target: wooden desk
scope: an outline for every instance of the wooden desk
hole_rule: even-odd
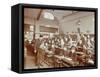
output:
[[[66,63],[67,67],[69,65],[70,66],[74,66],[74,63],[72,59],[71,58],[62,56],[54,55],[54,57],[55,57],[62,61],[62,63]]]

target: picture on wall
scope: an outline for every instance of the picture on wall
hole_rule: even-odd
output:
[[[95,28],[95,12],[88,11],[84,11],[68,10],[48,9],[24,8],[24,69],[30,69],[49,68],[53,68],[68,67],[87,66],[94,66],[95,64]]]
[[[12,7],[12,70],[22,73],[31,72],[53,71],[67,70],[82,69],[91,69],[96,68],[98,67],[97,62],[97,37],[97,8],[74,7],[60,6],[43,5],[23,4],[19,4]]]

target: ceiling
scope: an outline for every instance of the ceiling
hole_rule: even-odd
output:
[[[44,12],[48,12],[52,14],[53,14],[53,15],[58,21],[59,22],[63,22],[71,20],[74,20],[81,17],[88,16],[93,14],[93,12],[85,12],[71,11],[59,10],[55,10],[41,9],[37,9],[29,8],[25,8],[24,11],[24,18],[29,19],[34,19],[34,18],[38,20],[41,19],[42,20],[45,18],[43,16]]]
[[[24,11],[24,16],[25,18],[29,18],[32,19],[37,18],[38,14],[39,13],[41,9],[35,9],[29,8],[25,8]]]
[[[44,12],[48,12],[52,14],[59,20],[68,15],[72,14],[73,12],[72,11],[58,10],[48,10],[46,9],[41,12],[41,15],[43,15]],[[42,9],[35,9],[29,8],[25,8],[24,11],[24,16],[25,18],[29,18],[34,19],[32,18],[37,18],[41,10]],[[42,17],[44,16],[40,16]]]

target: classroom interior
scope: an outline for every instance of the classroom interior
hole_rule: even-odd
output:
[[[24,9],[24,69],[30,69],[49,68],[55,68],[68,67],[87,66],[93,66],[95,63],[95,34],[94,30],[95,24],[95,16],[94,12],[81,11],[75,10],[67,10],[51,9],[25,8]]]

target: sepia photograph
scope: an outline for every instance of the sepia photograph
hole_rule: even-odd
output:
[[[32,69],[49,68],[53,68],[72,67],[80,67],[91,66],[95,66],[95,26],[95,12],[91,11],[72,10],[68,10],[52,9],[34,8],[29,8],[25,7],[24,10],[24,69]]]

